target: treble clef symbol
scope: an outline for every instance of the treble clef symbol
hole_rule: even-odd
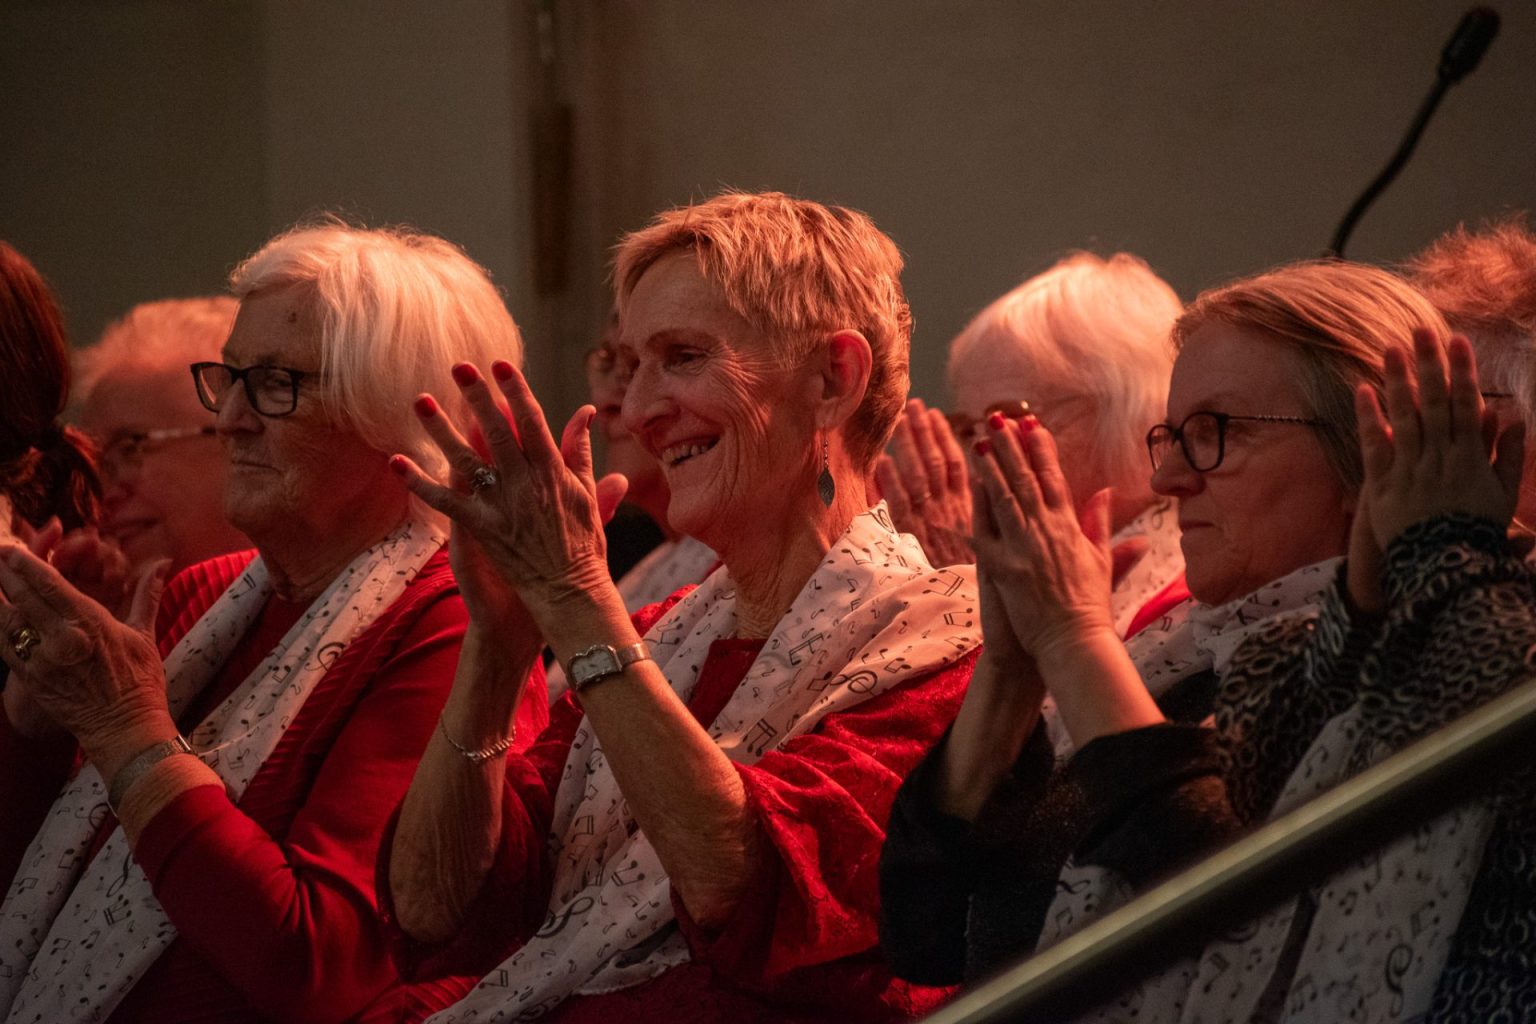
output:
[[[563,931],[570,923],[572,917],[589,912],[596,903],[592,896],[582,896],[567,906],[562,914],[551,913],[547,919],[545,925],[535,933],[535,938],[544,938],[553,936]]]

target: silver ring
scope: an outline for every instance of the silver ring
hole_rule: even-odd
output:
[[[470,478],[471,491],[476,494],[485,489],[496,486],[499,481],[499,476],[491,466],[481,465],[475,469]]]
[[[42,635],[30,625],[26,625],[12,632],[8,638],[17,659],[24,662],[30,659],[32,648],[42,643]]]

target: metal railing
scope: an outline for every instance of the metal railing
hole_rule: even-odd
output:
[[[1489,789],[1510,761],[1530,766],[1536,734],[1536,681],[1530,681],[1236,842],[1064,940],[964,994],[924,1020],[926,1024],[982,1024],[1036,1021],[1058,1024],[1108,1002],[1144,978],[1182,958],[1196,955],[1206,942],[1345,867],[1355,859]]]

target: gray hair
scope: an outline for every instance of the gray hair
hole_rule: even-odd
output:
[[[1089,397],[1096,406],[1091,470],[1112,486],[1145,490],[1148,473],[1144,444],[1145,431],[1164,416],[1173,359],[1168,332],[1183,307],[1175,291],[1136,256],[1120,252],[1107,259],[1085,252],[1070,255],[990,304],[952,341],[947,371],[951,389],[960,380],[996,374],[1002,365],[1043,383],[1055,393]]]
[[[407,453],[427,473],[442,477],[446,463],[408,408],[417,394],[431,391],[461,424],[471,419],[470,412],[449,372],[453,363],[470,362],[483,368],[496,359],[522,365],[521,335],[488,273],[455,245],[439,237],[400,227],[369,230],[331,221],[316,225],[301,225],[275,237],[232,272],[229,285],[238,299],[275,286],[300,285],[311,290],[321,324],[321,398],[328,413],[378,451]]]

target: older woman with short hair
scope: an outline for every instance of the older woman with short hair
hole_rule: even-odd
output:
[[[132,565],[143,566],[162,558],[171,558],[170,574],[218,555],[248,547],[250,542],[225,518],[222,505],[226,466],[212,416],[187,382],[187,366],[216,358],[234,323],[239,303],[229,295],[142,302],[107,327],[98,343],[76,356],[78,423],[101,445],[104,494],[102,533],[120,546]]]
[[[902,977],[935,985],[979,978],[1079,924],[1092,901],[1110,902],[1207,849],[1269,808],[1232,814],[1220,767],[1233,764],[1235,773],[1289,771],[1275,759],[1313,738],[1283,712],[1290,698],[1252,670],[1267,628],[1316,613],[1336,579],[1358,518],[1363,467],[1353,425],[1355,389],[1381,393],[1388,353],[1403,351],[1418,329],[1445,334],[1444,320],[1424,297],[1386,271],[1354,264],[1319,262],[1293,265],[1203,293],[1178,320],[1166,420],[1147,435],[1155,491],[1176,501],[1192,605],[1121,644],[1113,629],[1109,597],[1109,505],[1102,494],[1078,511],[1052,438],[1044,428],[991,427],[971,456],[977,480],[977,547],[987,651],[1012,660],[1011,686],[992,686],[979,675],[949,736],[903,786],[883,857],[884,943]],[[1042,697],[1051,695],[1077,752],[1059,773],[1039,721]],[[1364,582],[1374,579],[1374,567],[1352,558],[1350,570]],[[1274,720],[1253,712],[1265,700]],[[1217,732],[1200,723],[1214,711]]]
[[[368,231],[327,223],[279,235],[236,269],[230,282],[241,306],[219,362],[197,363],[189,381],[212,412],[230,464],[224,490],[226,511],[258,549],[197,564],[170,582],[156,618],[157,576],[142,576],[124,623],[72,587],[48,563],[13,545],[0,550],[0,636],[30,630],[34,643],[0,645],[12,675],[6,698],[13,723],[42,719],[63,733],[50,742],[64,755],[55,774],[6,781],[58,794],[44,818],[0,823],[33,837],[0,910],[13,938],[0,948],[0,1014],[11,1020],[138,1022],[395,1019],[405,997],[372,902],[379,838],[435,725],[453,673],[466,618],[448,562],[442,521],[415,500],[388,467],[390,452],[409,451],[434,472],[444,465],[424,430],[396,411],[410,393],[445,382],[445,362],[519,358],[519,333],[484,271],[444,240],[402,230]],[[545,701],[530,698],[519,714],[530,729],[547,719]],[[70,780],[62,773],[77,750],[86,763]]]
[[[665,469],[671,524],[719,551],[724,564],[701,585],[632,620],[607,576],[586,432],[593,410],[579,411],[557,447],[520,375],[507,364],[491,367],[517,429],[500,418],[491,385],[471,366],[455,370],[489,444],[486,464],[430,401],[417,407],[457,470],[458,488],[436,488],[401,462],[416,492],[452,518],[473,623],[444,719],[452,741],[432,744],[403,806],[389,871],[397,921],[410,937],[437,942],[461,936],[452,964],[492,973],[435,1022],[522,1020],[893,1020],[929,1005],[890,979],[875,948],[876,856],[893,790],[957,706],[978,650],[973,583],[967,572],[930,569],[916,543],[893,531],[883,507],[869,508],[863,483],[901,408],[907,385],[910,323],[896,247],[863,214],[777,195],[728,194],[666,214],[620,243],[615,277],[621,314],[620,356],[628,365],[624,423]],[[530,753],[501,760],[509,708],[538,649],[508,646],[533,623],[574,683]]]
[[[1114,591],[1115,626],[1124,634],[1187,596],[1178,582],[1182,568],[1173,502],[1152,492],[1145,467],[1144,432],[1162,415],[1173,358],[1168,335],[1183,306],[1174,291],[1137,256],[1119,252],[1106,259],[1082,251],[1068,256],[991,303],[950,343],[947,377],[961,442],[984,434],[988,417],[1032,415],[1056,437],[1074,502],[1081,506],[1099,490],[1111,489],[1111,545],[1134,555],[1134,563],[1117,579]],[[971,501],[960,448],[949,445],[946,419],[913,399],[878,476],[899,528],[911,528],[953,560],[974,561],[969,551]]]

